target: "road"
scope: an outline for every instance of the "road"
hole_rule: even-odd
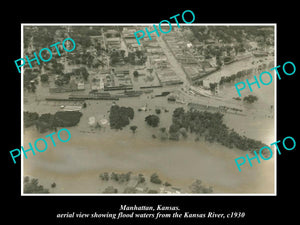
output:
[[[169,62],[176,73],[181,79],[183,81],[183,85],[186,86],[186,85],[190,85],[189,81],[188,81],[185,73],[180,65],[180,64],[176,59],[167,45],[164,40],[160,37],[159,38],[158,36],[157,41],[163,50],[168,59]]]

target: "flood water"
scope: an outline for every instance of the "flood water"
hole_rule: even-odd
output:
[[[259,164],[253,160],[253,168],[247,163],[242,166],[242,172],[238,171],[234,159],[238,157],[245,156],[246,152],[236,149],[229,149],[216,143],[212,144],[203,141],[195,142],[192,134],[185,140],[164,142],[151,138],[153,134],[157,135],[160,127],[170,127],[173,110],[178,107],[183,107],[187,109],[186,105],[168,102],[166,97],[151,98],[156,95],[171,88],[158,88],[152,93],[130,98],[121,98],[116,103],[121,106],[134,108],[135,115],[129,126],[120,131],[111,130],[108,125],[99,131],[88,124],[89,118],[94,116],[97,122],[104,118],[108,119],[111,101],[86,101],[88,107],[82,110],[83,115],[77,126],[68,128],[72,135],[71,140],[66,143],[62,143],[55,138],[57,146],[52,148],[50,143],[47,151],[41,153],[37,152],[36,156],[29,155],[27,160],[24,157],[23,174],[36,177],[45,188],[49,188],[52,193],[101,193],[108,185],[99,180],[99,174],[103,172],[142,173],[147,177],[156,172],[163,181],[167,181],[176,187],[181,188],[181,193],[189,193],[188,187],[194,180],[199,179],[207,186],[212,186],[214,193],[274,193],[274,158],[267,161],[263,161]],[[233,102],[232,97],[238,97],[233,83],[220,88],[221,100],[210,99],[198,96],[199,103],[208,102],[224,103],[228,102],[239,106],[244,109],[246,116],[228,114],[224,115],[224,123],[229,127],[234,129],[241,135],[259,140],[268,145],[275,141],[274,133],[274,118],[269,116],[273,114],[270,105],[274,105],[274,84],[257,89],[253,93],[260,99],[251,106],[241,102]],[[54,113],[59,110],[60,105],[65,103],[58,102],[34,101],[34,94],[26,94],[28,101],[24,106],[24,111],[43,113]],[[52,131],[41,134],[33,127],[24,129],[24,148],[28,147],[28,142],[34,143],[37,138],[42,138]],[[160,123],[158,128],[149,127],[144,120],[147,115],[154,114],[157,107],[163,110],[160,114]],[[137,131],[134,135],[129,128],[132,124],[138,126]],[[137,112],[137,109],[147,104],[148,111]],[[173,86],[172,90],[180,90],[181,86]],[[51,190],[50,185],[54,182],[58,185]],[[42,95],[47,97],[47,87]],[[245,96],[251,93],[245,89]],[[40,90],[44,89],[39,85]]]
[[[48,148],[46,152],[40,153],[25,160],[24,174],[38,177],[41,183],[47,186],[56,181],[57,187],[54,192],[61,193],[98,193],[101,183],[98,178],[100,172],[126,172],[130,171],[147,175],[157,172],[161,178],[175,186],[182,187],[182,191],[188,192],[187,186],[191,184],[195,179],[201,179],[205,184],[213,186],[215,193],[272,193],[274,184],[273,179],[274,175],[273,170],[273,160],[263,161],[261,164],[255,163],[252,168],[248,165],[242,166],[242,172],[239,172],[234,162],[234,159],[241,156],[245,156],[245,152],[233,149],[228,149],[220,145],[189,141],[171,142],[162,142],[156,139],[148,138],[144,139],[125,131],[110,133],[109,135],[105,134],[91,134],[90,137],[85,137],[76,138],[76,131],[70,128],[72,135],[71,140],[67,143],[60,143],[54,139],[58,143],[56,147]],[[36,133],[34,136],[43,136]],[[35,133],[35,130],[29,133]]]

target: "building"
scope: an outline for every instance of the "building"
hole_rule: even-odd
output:
[[[180,84],[184,83],[182,81],[172,69],[168,68],[166,69],[157,69],[156,72],[157,76],[159,80],[162,85],[171,85]]]
[[[108,47],[112,49],[116,49],[117,50],[121,48],[121,38],[117,37],[113,37],[115,38],[107,38],[106,41]]]
[[[84,90],[85,89],[85,85],[83,81],[79,81],[81,82],[78,82],[77,87],[78,90]]]
[[[72,106],[69,105],[65,106],[60,110],[65,111],[79,111],[83,108],[80,106]]]

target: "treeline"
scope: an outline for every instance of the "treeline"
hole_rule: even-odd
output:
[[[172,119],[172,123],[168,132],[172,131],[172,133],[177,134],[181,131],[179,130],[183,128],[191,133],[194,133],[198,135],[197,141],[200,137],[204,137],[205,141],[212,143],[217,142],[229,148],[235,147],[241,150],[247,151],[247,150],[251,151],[260,149],[262,147],[266,145],[261,142],[240,135],[232,129],[229,129],[223,122],[223,114],[219,113],[212,113],[205,111],[201,112],[196,110],[190,109],[189,111],[185,112],[183,108],[176,108],[173,113]]]
[[[253,72],[253,68],[249,68],[251,69],[247,69],[239,71],[235,74],[233,74],[229,76],[226,77],[222,76],[219,82],[219,85],[221,85],[225,83],[229,83],[235,80],[243,77],[252,73]]]
[[[121,129],[126,126],[130,123],[129,119],[131,119],[131,121],[134,117],[134,110],[130,107],[121,107],[117,105],[112,105],[110,109],[109,119],[110,123],[110,127],[113,129]]]
[[[23,192],[26,193],[49,193],[49,189],[44,188],[43,185],[39,185],[39,183],[38,179],[34,178],[30,179],[27,175],[25,178],[24,176],[24,181]]]
[[[169,191],[165,192],[161,192],[156,189],[159,187],[170,187],[174,190],[180,191],[182,189],[173,187],[171,186],[173,185],[166,181],[164,182],[160,179],[158,174],[156,173],[151,174],[149,178],[146,179],[144,175],[140,173],[137,175],[132,175],[132,172],[124,173],[117,173],[113,172],[109,174],[108,172],[104,172],[99,175],[100,179],[105,182],[110,181],[116,182],[120,187],[120,184],[125,185],[131,184],[131,186],[125,186],[123,193],[170,193]],[[207,187],[202,184],[201,180],[197,179],[192,184],[188,186],[190,193],[212,193],[213,189],[211,186]],[[103,193],[122,193],[118,189],[111,185],[103,189]],[[153,189],[149,189],[148,184],[152,184],[151,185]],[[158,186],[153,186],[154,183]]]
[[[34,112],[24,112],[24,126],[27,127],[34,125],[36,125],[36,127],[40,133],[43,133],[49,130],[57,129],[55,128],[58,127],[69,127],[74,126],[78,124],[82,115],[82,113],[77,111],[59,111],[54,114],[55,115],[48,113],[39,115],[38,113]]]

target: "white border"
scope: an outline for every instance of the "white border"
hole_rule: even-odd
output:
[[[274,176],[274,193],[250,193],[236,194],[232,193],[200,194],[191,194],[187,193],[177,194],[100,194],[102,193],[96,194],[73,194],[65,193],[33,194],[23,193],[23,154],[21,154],[21,196],[173,196],[236,196],[277,196],[277,151],[274,155],[274,167],[275,171]],[[23,33],[24,25],[29,26],[146,26],[153,25],[153,23],[133,23],[131,24],[113,23],[56,23],[21,23],[21,58],[23,55]],[[190,24],[180,24],[180,26],[244,26],[274,26],[274,66],[278,65],[277,64],[277,23],[218,23],[194,23]],[[23,122],[23,103],[24,99],[23,92],[23,66],[21,69],[21,143],[23,147],[24,136],[23,138],[24,131]],[[274,104],[274,136],[275,138],[274,143],[277,139],[277,83],[277,79],[275,79],[274,94],[275,99]],[[177,24],[171,23],[173,25]]]

